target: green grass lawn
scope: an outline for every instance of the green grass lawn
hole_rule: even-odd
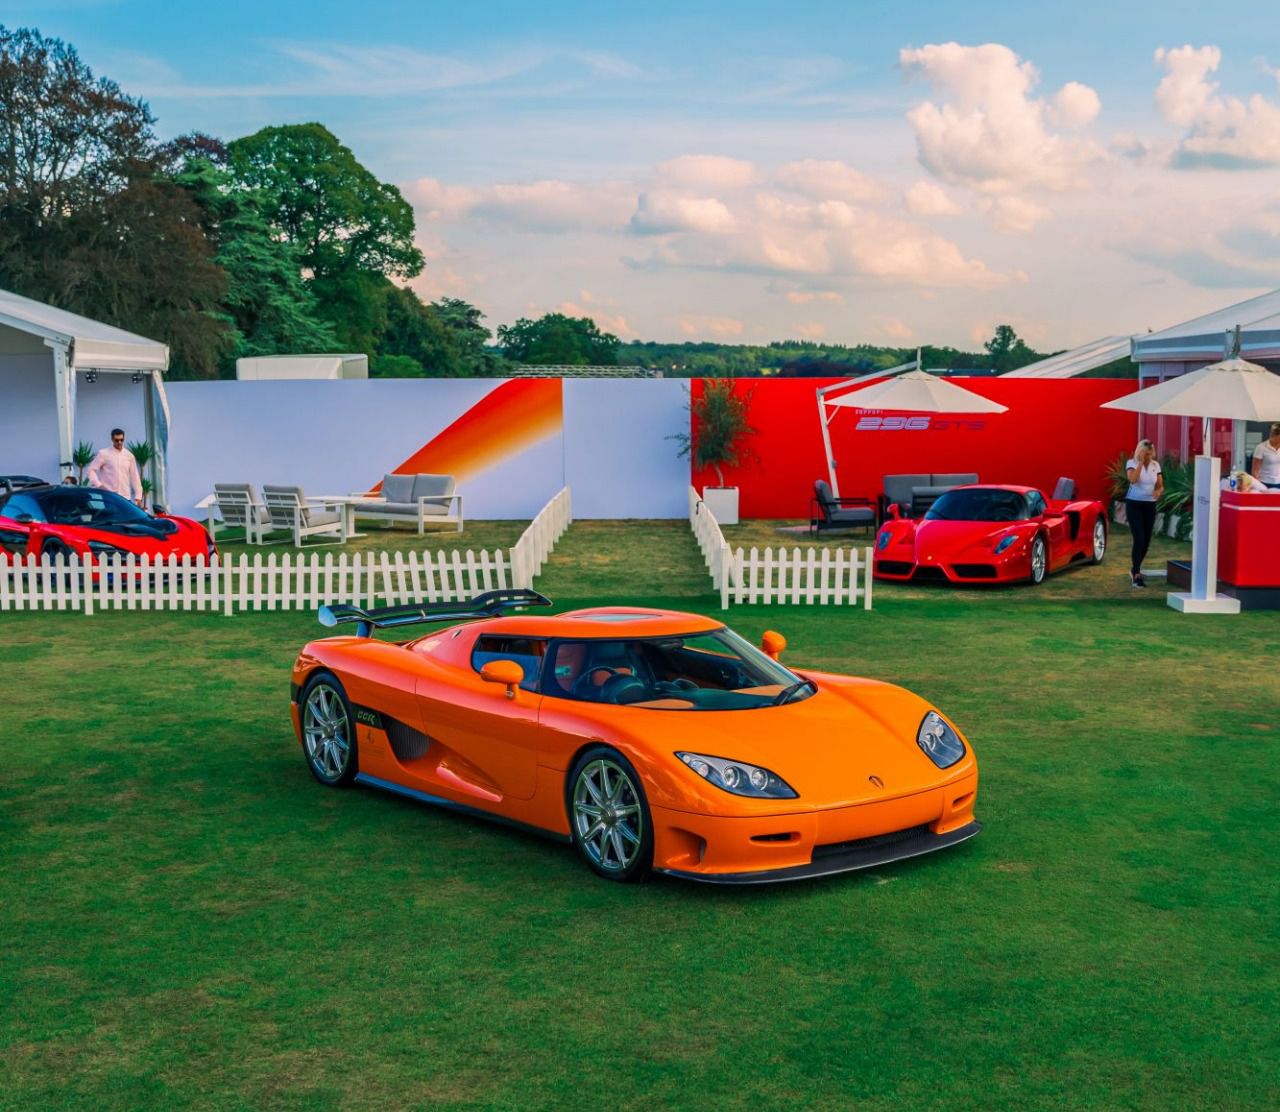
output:
[[[322,556],[333,553],[335,560],[339,554],[427,551],[433,554],[440,550],[451,552],[455,549],[480,551],[509,550],[528,526],[528,521],[466,521],[462,533],[453,526],[430,527],[420,536],[414,527],[396,525],[388,528],[378,521],[358,522],[361,535],[351,538],[344,544],[316,544],[317,538],[308,538],[303,550],[293,546],[292,537],[285,533],[274,533],[275,538],[284,538],[283,542],[266,545],[250,545],[244,542],[242,529],[219,530],[218,543],[220,555],[231,556],[262,554],[264,560],[272,553],[279,555],[317,552]]]
[[[365,790],[327,791],[310,779],[288,723],[288,667],[299,645],[323,631],[308,614],[3,614],[6,727],[0,741],[0,1108],[638,1108],[1272,1108],[1280,1066],[1276,1030],[1278,676],[1262,663],[1275,615],[1188,619],[1166,608],[1163,590],[1131,591],[1124,572],[1125,536],[1104,566],[1065,573],[1039,590],[877,589],[876,608],[740,607],[728,617],[747,636],[780,628],[791,664],[851,671],[907,684],[947,710],[967,732],[981,759],[980,838],[947,853],[862,874],[798,885],[731,891],[661,880],[630,888],[596,880],[566,847]],[[686,523],[579,523],[568,531],[538,585],[562,606],[643,599],[719,614]]]

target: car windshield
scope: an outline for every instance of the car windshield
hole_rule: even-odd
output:
[[[817,686],[802,679],[726,628],[712,632],[678,636],[621,640],[567,640],[554,643],[550,667],[545,671],[544,694],[569,699],[625,705],[658,710],[739,710],[766,707],[811,697]]]
[[[115,493],[101,489],[69,487],[53,487],[34,495],[46,520],[53,524],[97,527],[152,523],[153,519],[133,503]]]
[[[935,501],[925,516],[926,520],[1002,522],[1024,520],[1030,516],[1027,501],[1023,494],[1014,491],[986,488],[963,488],[946,492]]]

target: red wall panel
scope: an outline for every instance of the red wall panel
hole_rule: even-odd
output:
[[[948,380],[1009,407],[1006,413],[987,415],[907,414],[875,409],[840,408],[829,425],[842,495],[875,498],[881,491],[883,474],[977,472],[980,481],[1018,483],[1041,487],[1049,494],[1060,475],[1075,479],[1080,497],[1105,498],[1107,465],[1120,451],[1131,452],[1137,439],[1137,415],[1099,408],[1102,403],[1135,390],[1135,380],[955,378]],[[741,379],[734,382],[736,391],[751,394],[750,421],[758,433],[748,441],[750,459],[737,468],[725,468],[726,483],[740,487],[740,514],[747,518],[807,518],[814,480],[827,477],[815,390],[839,381],[830,379]],[[912,427],[871,429],[866,417],[915,416],[921,420],[895,423]],[[715,483],[715,471],[693,471],[691,480],[696,488]],[[693,397],[701,396],[705,380],[692,382]]]

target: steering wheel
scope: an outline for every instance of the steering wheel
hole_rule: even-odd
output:
[[[684,677],[678,677],[674,679],[661,681],[656,686],[661,689],[666,690],[682,691],[699,690],[696,684]]]
[[[602,697],[602,689],[609,679],[623,674],[619,669],[608,666],[601,665],[587,668],[573,684],[572,693],[575,698],[588,699],[599,701]],[[594,683],[594,677],[601,671],[609,674],[601,684]]]
[[[633,675],[618,672],[605,681],[600,688],[600,701],[617,704],[640,701],[648,696],[648,690],[644,682]]]

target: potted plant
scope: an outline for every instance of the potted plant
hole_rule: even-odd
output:
[[[1109,485],[1112,518],[1118,524],[1126,524],[1124,501],[1129,487],[1127,468],[1128,454],[1122,452],[1108,465],[1106,475]]]
[[[1159,508],[1164,512],[1169,523],[1169,534],[1180,540],[1189,537],[1192,518],[1191,512],[1194,490],[1194,463],[1183,462],[1175,458],[1166,458],[1162,465],[1164,481],[1164,490],[1158,502]]]
[[[81,440],[77,445],[72,454],[71,461],[77,470],[77,485],[84,486],[84,473],[87,467],[92,463],[96,453],[93,443]]]
[[[707,379],[702,395],[690,402],[691,430],[673,437],[681,444],[679,456],[690,456],[695,470],[710,468],[716,472],[718,486],[703,488],[703,501],[721,525],[733,525],[739,522],[739,489],[725,484],[723,466],[737,467],[748,455],[744,440],[757,432],[749,423],[750,392],[738,395],[730,379]]]

